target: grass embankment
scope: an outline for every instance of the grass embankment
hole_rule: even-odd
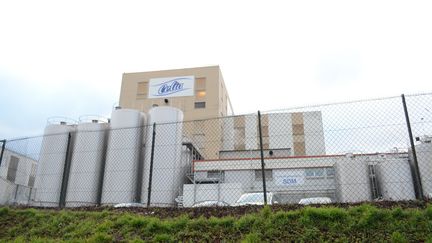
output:
[[[129,241],[141,242],[154,241],[168,242],[173,241],[204,241],[208,242],[227,241],[244,241],[249,242],[272,241],[339,241],[343,242],[362,241],[374,242],[383,241],[403,242],[410,241],[430,241],[432,237],[432,205],[423,208],[414,208],[402,209],[398,207],[390,209],[377,208],[370,205],[363,205],[348,208],[326,207],[317,208],[309,207],[291,211],[273,211],[268,206],[259,212],[236,217],[229,216],[218,218],[213,217],[207,218],[202,217],[192,218],[185,216],[161,219],[154,217],[108,209],[101,211],[82,211],[34,209],[0,208],[0,241],[9,241],[24,242],[31,241],[40,242],[79,241],[94,242]]]

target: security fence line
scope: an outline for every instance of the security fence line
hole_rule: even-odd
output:
[[[421,181],[419,168],[417,158],[412,131],[410,120],[406,103],[405,95],[403,93],[402,96],[401,94],[404,111],[407,127],[409,138],[412,153],[413,159],[413,166],[411,167],[413,178],[413,184],[416,186],[414,187],[416,194],[416,198],[419,199],[423,199],[423,191]]]
[[[20,139],[0,140],[0,204],[20,204],[49,207],[70,207],[112,205],[166,206],[237,206],[253,204],[355,202],[379,200],[421,200],[432,195],[432,148],[431,140],[432,127],[432,94],[421,94],[337,104],[295,108],[278,111],[191,121],[183,121],[182,111],[170,107],[156,108],[147,114],[125,109],[113,110],[111,123],[96,121],[77,124],[48,124],[43,136]]]

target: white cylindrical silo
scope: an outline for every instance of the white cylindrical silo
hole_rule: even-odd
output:
[[[142,160],[141,155],[144,146],[143,133],[143,125],[145,121],[145,117],[144,113],[130,109],[115,109],[112,113],[109,136],[108,138],[106,160],[104,174],[101,204],[110,205],[120,203],[138,202],[140,197],[136,198],[137,180],[137,173],[139,160]]]
[[[370,184],[368,174],[366,158],[351,155],[351,156],[342,157],[338,158],[335,166],[336,180],[336,190],[339,203],[340,202],[358,202],[367,201],[371,200],[371,195]]]
[[[73,153],[71,163],[66,199],[66,207],[89,206],[97,204],[97,199],[99,187],[102,165],[104,157],[106,142],[106,132],[108,125],[106,122],[95,119],[90,122],[86,122],[80,123],[77,127],[77,131],[75,139]]]
[[[421,181],[422,181],[423,193],[426,197],[431,198],[432,198],[432,144],[429,140],[429,142],[423,142],[415,147],[417,158],[420,173]]]
[[[402,157],[387,155],[378,164],[378,179],[380,183],[381,192],[383,199],[388,200],[411,200],[415,199],[415,193],[413,185],[413,181],[410,168],[407,157]]]
[[[63,175],[67,153],[69,134],[75,131],[75,126],[62,122],[59,124],[48,124],[45,129],[44,133],[35,181],[35,206],[54,207],[59,206],[60,194],[62,183]]]
[[[182,152],[182,142],[183,112],[177,108],[171,107],[154,107],[149,111],[147,139],[147,143],[145,155],[142,202],[147,203],[149,180],[151,149],[152,137],[153,129],[152,125],[156,122],[156,129],[152,178],[151,197],[150,201],[152,206],[171,206],[175,205],[174,199],[178,196],[182,189],[185,176],[185,171],[186,163],[182,163],[181,150]]]

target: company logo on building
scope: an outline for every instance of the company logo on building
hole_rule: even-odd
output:
[[[304,171],[302,170],[280,170],[274,172],[275,176],[275,184],[279,186],[293,186],[300,185],[304,184]]]
[[[178,77],[158,78],[150,79],[149,86],[149,98],[175,97],[188,96],[194,96],[194,90],[195,76],[184,76],[182,77]]]

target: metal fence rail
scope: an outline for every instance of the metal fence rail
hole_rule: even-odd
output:
[[[47,127],[43,136],[19,139],[0,140],[0,205],[18,204],[52,207],[70,207],[126,204],[162,207],[222,206],[231,205],[348,202],[356,202],[380,200],[421,200],[432,197],[432,94],[417,94],[398,97],[302,107],[251,114],[190,121],[183,121],[180,113],[154,122],[155,117],[137,116],[132,119],[141,119],[138,126],[131,126],[127,119],[122,116],[122,122],[69,124],[57,124]]]

